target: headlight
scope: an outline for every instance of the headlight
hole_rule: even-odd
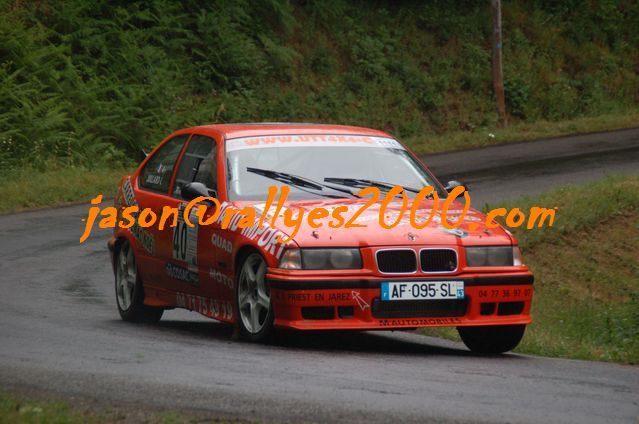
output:
[[[359,249],[353,248],[327,249],[320,248],[318,249],[289,249],[285,251],[280,261],[279,267],[286,269],[307,269],[311,270],[332,269],[358,269],[362,267],[361,255]]]
[[[515,265],[514,259],[515,257],[515,249],[519,251],[518,247],[508,246],[492,246],[488,247],[465,247],[467,266],[473,267],[492,266],[511,266]],[[519,252],[519,265],[521,265],[521,254]]]
[[[518,246],[513,246],[513,265],[516,266],[522,266],[523,264],[523,258],[521,250]]]
[[[288,269],[301,269],[302,267],[301,262],[301,258],[300,249],[288,249],[284,251],[279,263],[279,268]]]

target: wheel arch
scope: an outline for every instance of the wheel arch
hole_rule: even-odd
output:
[[[237,278],[238,271],[240,266],[241,262],[252,253],[257,253],[264,256],[259,249],[254,246],[250,244],[246,244],[239,248],[235,256],[233,263],[233,275]]]
[[[111,258],[111,262],[114,273],[115,273],[117,256],[121,247],[124,242],[128,241],[132,248],[134,248],[134,238],[125,233],[121,233],[115,236],[113,240],[111,252],[112,252]]]

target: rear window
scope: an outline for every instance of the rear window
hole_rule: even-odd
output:
[[[189,136],[188,134],[184,134],[175,137],[167,142],[157,151],[152,156],[145,165],[140,174],[139,183],[140,186],[147,189],[164,193],[168,193],[169,187],[177,159],[185,143]]]

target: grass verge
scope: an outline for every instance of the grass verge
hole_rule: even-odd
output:
[[[621,113],[584,117],[561,121],[538,121],[529,123],[525,122],[517,123],[506,128],[477,128],[472,131],[463,131],[446,133],[441,135],[412,137],[405,140],[407,145],[418,154],[431,153],[487,146],[490,145],[572,135],[595,132],[611,131],[612,130],[637,127],[639,120],[639,110],[631,110]]]
[[[619,178],[615,177],[577,187],[560,189],[546,194],[503,205],[510,209],[516,207],[526,210],[535,205],[550,207],[558,206],[554,227],[515,232],[524,253],[524,259],[535,274],[535,296],[533,302],[533,323],[529,327],[522,342],[515,351],[539,355],[638,364],[639,360],[639,177]],[[457,332],[451,328],[425,330],[426,334],[458,340]],[[488,210],[498,205],[489,205]]]
[[[108,408],[92,404],[72,405],[65,401],[42,400],[0,391],[0,424],[29,423],[64,424],[99,423],[130,422],[172,424],[209,422],[216,423],[238,423],[247,421],[233,420],[221,420],[207,415],[201,412],[194,415],[187,413],[179,413],[175,411],[164,411],[148,410],[141,408]]]
[[[128,172],[124,169],[109,169],[105,168],[89,169],[78,167],[55,167],[44,171],[27,168],[12,171],[9,175],[5,176],[0,183],[0,213],[6,213],[35,208],[60,205],[82,201],[88,201],[100,193],[109,198],[115,194],[120,178]]]

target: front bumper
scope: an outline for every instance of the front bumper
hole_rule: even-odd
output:
[[[416,328],[420,327],[529,324],[532,320],[530,313],[534,278],[530,272],[512,274],[472,274],[441,277],[385,278],[358,278],[354,276],[336,279],[301,279],[293,276],[268,274],[267,278],[275,311],[276,327],[309,330],[351,329],[358,330]],[[381,283],[385,281],[442,281],[447,280],[464,280],[465,299],[461,301],[445,300],[380,302]]]

